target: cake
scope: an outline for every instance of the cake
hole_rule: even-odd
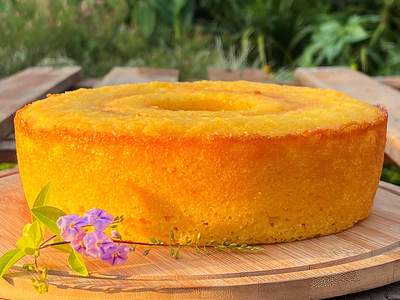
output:
[[[367,217],[371,209],[379,180],[384,155],[387,115],[384,109],[366,104],[337,91],[257,83],[200,81],[189,83],[170,83],[156,82],[77,90],[47,97],[21,108],[15,116],[15,133],[19,170],[27,202],[31,206],[40,189],[49,182],[51,187],[48,205],[56,206],[68,213],[81,213],[95,207],[107,210],[114,215],[124,215],[124,221],[120,229],[123,239],[147,243],[151,237],[169,244],[171,231],[178,242],[204,244],[225,242],[253,244],[291,241],[340,232]]]

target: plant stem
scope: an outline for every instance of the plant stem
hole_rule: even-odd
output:
[[[170,244],[159,244],[140,242],[125,240],[112,239],[113,242],[123,244],[137,245],[148,246],[175,247],[179,247],[183,246],[178,243]],[[220,250],[239,250],[243,251],[247,250],[251,251],[255,250],[259,250],[260,249],[256,246],[250,247],[253,249],[247,249],[251,246],[249,246],[246,248],[242,249],[242,247],[229,247],[229,245],[225,246],[223,245],[222,244],[220,248],[219,245],[214,245],[210,244],[208,245],[204,245],[204,249],[207,247],[209,247]],[[61,242],[57,242],[44,245],[40,246],[38,250],[40,250],[48,247],[60,245],[68,244],[71,242],[62,241]]]
[[[40,250],[48,247],[60,245],[68,244],[71,242],[62,241],[61,242],[57,242],[53,243],[40,246],[39,249]]]
[[[111,240],[116,243],[127,244],[137,245],[152,246],[165,246],[162,244],[148,243],[142,242],[138,242],[126,240],[122,240],[115,239]]]
[[[38,267],[37,256],[34,257],[35,270],[37,273]]]
[[[44,241],[40,244],[39,249],[42,249],[42,245],[43,246],[50,241],[56,237],[56,235],[54,235]]]
[[[127,244],[137,245],[150,246],[165,246],[167,245],[161,244],[155,244],[151,243],[139,242],[124,240],[113,239],[112,241],[116,243]],[[68,244],[71,242],[64,241],[60,241],[62,242],[58,242],[47,244],[46,245],[44,241],[42,244],[39,248],[39,250],[49,247],[54,246]],[[52,239],[47,239],[50,240]]]

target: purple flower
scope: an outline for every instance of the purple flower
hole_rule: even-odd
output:
[[[82,254],[85,254],[86,252],[86,246],[83,239],[86,235],[86,231],[82,230],[76,234],[74,239],[71,242],[71,246],[78,252]]]
[[[108,213],[104,210],[96,208],[93,208],[85,213],[85,217],[87,217],[88,221],[88,223],[94,226],[97,232],[98,231],[102,231],[106,228],[113,223],[114,219],[112,215]]]
[[[107,248],[105,252],[101,255],[101,259],[111,264],[111,265],[115,265],[122,264],[127,260],[130,249],[131,248],[126,245],[121,245],[113,244],[113,245]]]
[[[65,215],[57,219],[57,225],[60,229],[60,234],[61,236],[64,240],[69,242],[73,240],[77,234],[81,231],[81,227],[84,226],[88,225],[87,218],[83,218],[78,215],[74,214],[68,214],[70,215]]]
[[[114,239],[118,239],[120,240],[122,238],[120,233],[116,230],[115,229],[111,231],[111,237]]]
[[[89,256],[96,258],[100,257],[106,252],[107,248],[108,248],[113,245],[113,243],[109,237],[102,232],[98,231],[94,231],[96,232],[87,233],[85,237],[83,239],[83,243],[86,248],[86,254]]]

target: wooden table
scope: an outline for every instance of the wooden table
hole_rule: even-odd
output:
[[[44,98],[48,93],[57,93],[65,91],[80,79],[80,74],[81,68],[76,66],[71,66],[62,68],[44,67],[34,67],[28,68],[13,75],[0,80],[0,162],[12,162],[16,161],[15,144],[13,133],[13,120],[16,110],[33,101]]]
[[[47,67],[34,67],[26,69],[11,76],[0,80],[0,139],[3,139],[13,132],[13,118],[15,111],[26,104],[38,99],[45,97],[49,93],[55,93],[64,91],[76,81],[79,79],[80,73],[80,67],[73,66],[55,69],[57,68]]]
[[[62,68],[44,67],[31,67],[5,78],[0,80],[0,162],[16,162],[15,142],[13,134],[13,120],[16,110],[25,105],[36,100],[44,98],[48,93],[58,93],[63,92],[71,88],[87,88],[97,86],[114,85],[128,83],[134,83],[154,81],[178,81],[180,71],[173,69],[147,68],[119,67],[115,67],[101,79],[80,80],[80,72],[81,68],[76,66],[60,67]]]
[[[295,75],[300,84],[306,86],[339,90],[353,97],[374,105],[380,105],[386,108],[388,112],[388,128],[386,148],[385,151],[393,161],[400,165],[400,92],[390,87],[385,85],[362,73],[343,67],[320,67],[316,68],[300,68],[296,70]]]
[[[124,84],[131,83],[141,83],[153,81],[162,81],[173,82],[178,81],[179,71],[172,69],[148,68],[121,67],[114,67],[100,82],[96,84],[96,87],[103,86]]]
[[[270,82],[272,81],[270,77],[264,70],[251,68],[246,68],[238,70],[229,70],[213,68],[208,68],[208,80],[227,81],[232,81],[243,80],[259,82]]]

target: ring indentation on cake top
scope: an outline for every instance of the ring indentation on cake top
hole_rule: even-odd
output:
[[[83,89],[59,95],[50,96],[45,102],[39,101],[34,103],[34,117],[29,109],[24,112],[24,121],[29,123],[30,127],[43,130],[56,128],[74,131],[96,131],[104,133],[117,132],[122,135],[136,133],[150,136],[165,135],[205,136],[216,135],[235,136],[252,135],[272,137],[323,129],[336,129],[356,124],[362,124],[374,122],[380,113],[378,109],[335,91],[242,82],[229,83],[223,82],[167,83],[157,83],[126,85],[100,88],[92,90]]]
[[[339,232],[367,217],[370,211],[379,180],[384,155],[387,115],[384,109],[366,104],[336,91],[245,82],[204,82],[187,83],[146,83],[78,90],[49,97],[26,106],[17,112],[15,119],[15,132],[19,170],[28,204],[32,205],[38,192],[46,183],[51,182],[48,205],[55,206],[69,213],[81,213],[95,207],[107,210],[114,215],[124,215],[124,221],[119,228],[124,239],[147,243],[151,237],[169,244],[171,229],[178,242],[196,241],[200,233],[200,244],[230,242],[251,244],[290,241]]]

